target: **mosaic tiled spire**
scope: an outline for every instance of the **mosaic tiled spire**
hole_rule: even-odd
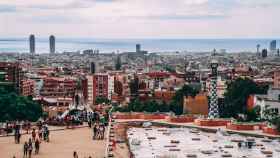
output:
[[[217,71],[218,66],[218,62],[216,60],[212,60],[211,63],[211,69],[212,69],[210,85],[210,106],[208,116],[210,119],[217,118],[219,118],[219,110],[218,103],[217,86],[217,81],[218,69]]]

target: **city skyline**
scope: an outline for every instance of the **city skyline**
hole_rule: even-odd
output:
[[[47,36],[53,34],[60,37],[83,37],[106,38],[277,38],[280,34],[280,22],[276,21],[280,6],[280,2],[276,0],[213,0],[175,0],[171,2],[168,0],[152,0],[154,1],[143,0],[139,1],[135,0],[63,0],[59,1],[49,0],[43,0],[39,1],[33,0],[29,0],[23,4],[20,0],[2,0],[0,3],[0,17],[5,20],[0,22],[1,27],[0,36],[5,37],[23,37],[32,34],[40,36]]]

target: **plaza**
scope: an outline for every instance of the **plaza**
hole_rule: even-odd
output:
[[[92,140],[92,130],[86,127],[82,127],[84,128],[68,129],[58,130],[50,132],[50,141],[49,143],[42,141],[40,145],[40,151],[38,155],[34,155],[34,149],[32,154],[32,158],[66,158],[73,157],[73,152],[76,151],[81,158],[92,156],[90,157],[95,158],[103,158],[105,149],[105,140]],[[17,158],[23,158],[23,143],[29,139],[32,135],[22,135],[20,144],[14,144],[14,136],[4,137],[0,137],[0,153],[1,157],[6,158],[11,158],[14,156]]]

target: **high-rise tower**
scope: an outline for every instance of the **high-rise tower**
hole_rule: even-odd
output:
[[[51,35],[49,38],[50,50],[50,54],[54,54],[55,52],[55,36]]]
[[[277,48],[277,44],[276,40],[272,40],[270,43],[270,50],[272,53],[276,52]]]
[[[211,67],[212,71],[211,75],[210,96],[210,105],[208,117],[211,119],[215,118],[219,118],[219,109],[218,104],[217,87],[217,83],[218,67],[218,61],[214,60],[212,60],[211,63]]]
[[[31,54],[35,54],[35,37],[32,33],[29,37],[29,41],[30,51]]]
[[[136,53],[140,53],[141,51],[141,45],[140,44],[136,44]]]

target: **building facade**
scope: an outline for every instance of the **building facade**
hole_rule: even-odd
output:
[[[273,83],[274,81],[274,87],[276,88],[280,88],[280,70],[276,71],[274,73]]]
[[[23,75],[23,71],[19,63],[15,62],[16,63],[10,62],[0,62],[0,85],[3,84],[7,84],[12,85],[18,94],[20,94],[20,88],[21,80],[22,80],[24,76]]]
[[[272,40],[270,43],[270,51],[273,53],[275,53],[277,49],[277,44],[276,40]]]
[[[55,52],[55,36],[51,35],[49,39],[50,49],[50,54],[54,54]]]
[[[88,85],[87,83],[88,89],[87,87],[88,93],[88,103],[94,105],[97,98],[106,98],[110,100],[111,100],[112,96],[112,95],[114,92],[114,77],[107,74],[103,74],[99,73],[100,74],[88,75],[87,77]]]
[[[40,92],[40,95],[44,97],[58,98],[59,97],[66,97],[73,98],[75,94],[76,89],[76,85],[77,85],[75,80],[67,78],[51,77],[47,77],[43,79],[43,86]]]
[[[29,44],[30,52],[33,56],[35,53],[35,37],[33,34],[29,36]]]
[[[33,80],[29,79],[23,79],[25,80],[21,80],[20,89],[20,94],[24,96],[33,96],[35,95],[34,90],[34,88],[35,84]]]

